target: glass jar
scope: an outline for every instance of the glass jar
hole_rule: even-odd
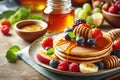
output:
[[[20,5],[25,6],[29,6],[31,10],[31,11],[36,12],[42,11],[46,6],[46,4],[47,0],[20,0],[19,3],[20,1]]]
[[[48,0],[47,3],[47,7],[45,8],[43,13],[44,19],[48,24],[48,33],[55,33],[65,31],[63,30],[67,27],[69,27],[73,24],[74,20],[74,11],[71,5],[71,0]]]

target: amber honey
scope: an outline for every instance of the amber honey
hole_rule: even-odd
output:
[[[58,2],[58,0],[48,0],[47,5],[48,6],[44,9],[44,13],[43,13],[45,20],[48,24],[48,33],[55,33],[65,31],[63,30],[67,27],[69,27],[73,24],[74,20],[74,11],[72,7],[71,6],[71,0],[62,0]]]
[[[47,19],[48,25],[48,32],[51,33],[55,33],[65,31],[63,30],[67,27],[69,27],[73,24],[74,20],[74,15],[73,17],[74,13],[73,10],[67,13],[62,13],[58,11],[57,13],[55,12],[49,13],[51,14],[47,14],[45,15],[49,18]]]
[[[31,10],[32,11],[36,12],[37,11],[42,11],[46,6],[46,1],[48,0],[20,0],[20,4],[23,6],[29,6]]]

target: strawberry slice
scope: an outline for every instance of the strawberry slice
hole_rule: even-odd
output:
[[[118,39],[113,41],[113,49],[116,50],[120,50],[120,38]]]
[[[50,37],[45,38],[42,42],[42,44],[41,44],[44,49],[47,47],[53,47],[53,39]]]
[[[93,29],[92,30],[92,37],[96,39],[97,40],[103,37],[103,35],[100,29],[96,28],[95,28]]]
[[[90,26],[85,23],[83,23],[78,26],[80,26],[87,27],[85,28],[90,28]]]

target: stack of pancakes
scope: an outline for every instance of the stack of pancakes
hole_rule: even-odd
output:
[[[72,41],[70,41],[64,40],[64,33],[62,33],[58,35],[54,40],[54,45],[55,55],[59,60],[63,60],[65,61],[78,63],[87,62],[96,62],[101,60],[107,56],[110,55],[110,54],[112,50],[112,41],[111,37],[107,36],[109,35],[103,34],[103,37],[97,41],[95,47],[81,46],[77,45],[76,42]]]

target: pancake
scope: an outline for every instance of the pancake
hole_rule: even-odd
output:
[[[93,47],[81,46],[77,45],[75,41],[72,41],[64,40],[64,33],[62,33],[57,36],[56,37],[53,42],[54,42],[54,52],[57,58],[60,58],[58,59],[70,62],[74,62],[78,63],[85,62],[96,62],[101,60],[105,57],[109,55],[110,55],[110,54],[112,50],[112,41],[111,37],[110,37],[106,34],[104,32],[103,37],[104,38],[99,39],[96,43],[95,47]]]
[[[101,55],[97,56],[91,56],[93,57],[89,56],[78,56],[66,54],[58,51],[56,48],[54,50],[56,51],[54,51],[56,56],[60,57],[60,56],[67,59],[78,60],[91,60],[103,58],[109,55],[110,55],[110,53],[112,50],[111,46],[108,51],[107,51]]]
[[[89,56],[97,56],[102,54],[107,51],[109,47],[112,47],[112,39],[109,37],[105,35],[104,35],[102,39],[101,39],[96,43],[96,47],[89,47],[83,46],[79,46],[74,42],[72,42],[64,40],[64,42],[60,42],[60,44],[58,45],[56,45],[59,41],[63,39],[64,35],[64,33],[63,33],[59,35],[54,39],[54,45],[55,43],[54,47],[58,49],[56,50],[60,50],[58,51],[63,52],[67,54],[69,53],[70,55],[83,56],[81,55],[86,56],[86,55]],[[67,46],[72,47],[74,48],[72,48],[67,52],[64,51],[69,47]]]

